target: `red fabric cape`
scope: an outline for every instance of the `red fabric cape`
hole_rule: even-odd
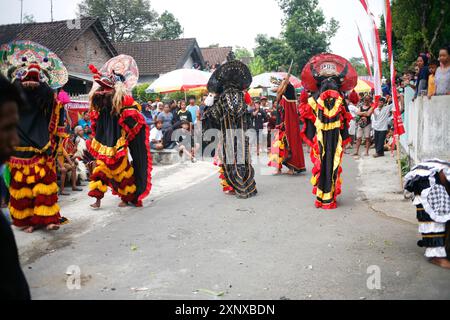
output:
[[[300,128],[300,123],[298,114],[296,101],[290,101],[283,97],[280,103],[284,110],[284,117],[285,131],[289,146],[290,152],[290,158],[286,159],[285,164],[292,167],[297,170],[305,170],[305,160],[302,146],[302,142]]]

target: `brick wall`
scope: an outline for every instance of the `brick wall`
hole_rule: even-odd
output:
[[[100,41],[91,29],[88,29],[83,35],[68,48],[66,50],[61,57],[68,71],[80,73],[90,74],[88,67],[89,64],[94,64],[99,70],[111,57],[106,49],[102,49]]]

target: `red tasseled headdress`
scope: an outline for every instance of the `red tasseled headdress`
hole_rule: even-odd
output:
[[[360,99],[359,100],[359,95],[354,90],[350,93],[349,98],[350,102],[355,105],[357,105],[358,104]]]

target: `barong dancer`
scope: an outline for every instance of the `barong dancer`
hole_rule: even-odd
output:
[[[68,80],[68,73],[62,62],[57,55],[41,45],[28,41],[16,41],[1,46],[0,50],[1,64],[1,70],[13,83],[23,88],[29,108],[20,111],[18,128],[20,143],[7,163],[8,176],[11,176],[9,190],[11,196],[9,206],[14,225],[22,228],[26,232],[31,233],[37,228],[44,227],[49,230],[58,230],[60,223],[60,208],[57,203],[58,199],[58,191],[55,161],[56,153],[60,138],[65,135],[64,118],[64,99],[58,99],[55,90],[62,87]]]
[[[90,178],[89,190],[89,196],[96,198],[96,202],[90,206],[95,209],[100,208],[101,202],[109,186],[113,193],[121,198],[120,208],[131,204],[137,207],[142,207],[142,201],[151,191],[151,182],[152,160],[150,151],[149,128],[141,111],[141,106],[131,97],[131,90],[136,85],[138,78],[138,69],[136,63],[132,57],[124,55],[120,55],[107,62],[99,72],[93,65],[89,65],[96,83],[90,94],[91,106],[91,115],[93,138],[87,141],[88,150],[96,159],[96,166]]]
[[[247,133],[249,126],[249,115],[245,101],[245,95],[244,91],[249,88],[252,81],[252,77],[250,71],[246,65],[239,61],[234,59],[233,54],[230,54],[226,63],[221,66],[214,72],[209,81],[208,86],[208,92],[216,94],[213,105],[209,107],[205,113],[206,118],[210,117],[220,131],[221,136],[219,157],[222,170],[221,175],[222,185],[225,191],[230,191],[235,193],[236,197],[244,199],[252,197],[257,194],[256,184],[254,178],[254,169],[251,163],[249,140]]]
[[[342,170],[341,165],[345,147],[351,140],[348,131],[352,117],[347,108],[344,97],[344,92],[352,90],[357,85],[357,73],[348,61],[342,57],[331,54],[322,54],[312,58],[302,71],[302,79],[305,89],[313,93],[307,102],[303,102],[300,108],[302,110],[301,119],[303,123],[302,138],[311,148],[311,160],[313,165],[311,182],[313,186],[313,193],[316,197],[315,207],[325,209],[337,209],[337,197],[341,194],[342,181],[341,176]]]
[[[295,90],[294,86],[289,81],[289,72],[287,77],[281,84],[279,79],[273,79],[272,84],[277,85],[278,97],[277,101],[281,112],[282,123],[276,127],[276,131],[273,143],[269,157],[270,160],[269,165],[277,169],[276,174],[281,174],[283,165],[289,169],[288,174],[292,175],[301,173],[306,171],[304,155],[303,151],[297,102]]]

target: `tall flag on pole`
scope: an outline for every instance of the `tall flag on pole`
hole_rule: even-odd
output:
[[[379,36],[378,28],[376,24],[374,15],[371,12],[368,4],[366,0],[360,0],[363,7],[369,17],[371,21],[372,29],[372,38],[371,36],[373,50],[372,54],[374,54],[373,61],[374,73],[373,71],[374,80],[375,94],[376,102],[382,95],[381,83],[382,75],[382,71],[381,48],[381,44]]]
[[[386,36],[388,49],[388,53],[390,66],[391,79],[392,95],[395,108],[394,115],[394,131],[395,135],[402,136],[400,135],[405,134],[405,130],[401,115],[397,92],[395,82],[396,84],[396,71],[394,65],[393,49],[392,38],[392,20],[391,7],[390,0],[384,0],[385,4],[384,10],[384,14],[386,27]]]
[[[364,60],[369,76],[373,77],[372,76],[372,73],[368,58],[367,53],[365,48],[363,39],[359,28],[357,24],[358,36],[358,43],[360,47]]]

